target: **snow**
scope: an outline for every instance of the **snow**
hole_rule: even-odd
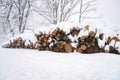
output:
[[[86,30],[81,30],[79,34],[77,35],[80,37],[84,36],[88,36],[89,34],[90,33]]]
[[[24,40],[25,41],[25,45],[27,45],[30,44],[30,41],[32,42],[35,43],[37,40],[34,34],[36,33],[32,32],[32,31],[26,31],[24,33],[21,34],[18,34],[13,37],[9,38],[8,40],[4,41],[2,44],[3,45],[10,43],[10,41],[13,42],[14,40],[17,40],[17,39],[22,38],[22,40]],[[29,40],[30,40],[30,41]]]
[[[23,49],[6,49],[0,48],[0,80],[119,80],[120,78],[119,73],[120,75],[120,57],[119,55],[103,53],[91,54],[70,53],[70,54],[61,53],[57,53],[46,51],[25,50]]]
[[[120,42],[116,42],[115,47],[116,48],[117,48],[120,53]]]
[[[109,45],[106,45],[105,48],[106,51],[109,51]]]
[[[80,25],[80,23],[76,24],[77,23],[64,22],[60,22],[62,23],[52,24],[48,26],[43,26],[35,29],[35,32],[38,33],[39,33],[39,31],[43,32],[44,33],[48,33],[53,31],[59,27],[59,28],[67,33],[69,33],[71,31],[69,30],[75,27],[80,27],[80,28],[84,26]]]
[[[74,41],[78,42],[77,38],[78,40],[78,38],[75,34],[75,37],[74,37],[71,35],[68,36],[71,41],[74,42]]]
[[[105,39],[101,40],[102,39],[98,39],[98,44],[100,48],[103,48],[105,45]]]

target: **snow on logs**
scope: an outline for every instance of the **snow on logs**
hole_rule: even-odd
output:
[[[25,44],[26,42],[26,40],[23,40],[22,37],[17,39],[15,39],[4,45],[3,46],[3,47],[8,48],[20,48],[33,49],[41,51],[42,50],[47,50],[57,52],[69,53],[72,52],[76,51],[74,52],[87,53],[97,53],[101,52],[112,53],[120,54],[120,39],[117,37],[116,36],[112,37],[105,38],[104,33],[99,34],[99,36],[96,36],[97,32],[97,28],[95,31],[89,31],[89,25],[88,25],[83,28],[73,27],[75,28],[70,29],[70,31],[71,32],[67,33],[61,29],[59,28],[57,28],[53,31],[48,34],[44,33],[45,32],[40,32],[37,34],[35,34],[35,36],[37,40],[36,42],[32,42],[32,40],[29,40],[29,44]]]

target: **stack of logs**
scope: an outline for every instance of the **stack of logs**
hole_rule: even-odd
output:
[[[71,43],[71,41],[68,37],[68,34],[62,30],[61,30],[58,28],[54,30],[50,35],[52,39],[51,43],[53,44],[51,47],[51,51],[60,52],[67,52],[68,53],[73,51],[72,46],[70,43]]]
[[[69,33],[67,33],[61,29],[59,28],[56,29],[52,32],[48,34],[41,32],[38,33],[40,34],[35,34],[35,36],[37,39],[38,40],[34,43],[31,41],[28,42],[31,44],[25,45],[26,40],[22,40],[22,38],[18,38],[18,39],[13,41],[12,43],[10,40],[10,43],[3,46],[3,47],[8,48],[25,48],[39,50],[39,51],[43,50],[47,50],[57,52],[64,52],[68,53],[76,51],[76,52],[85,53],[91,53],[106,52],[104,46],[103,48],[99,47],[98,43],[98,39],[103,39],[103,34],[99,34],[99,37],[96,37],[96,35],[97,31],[89,31],[89,26],[85,26],[85,30],[88,30],[88,35],[80,37],[78,37],[77,42],[74,43],[77,43],[76,47],[74,47],[71,45],[72,41],[68,36],[71,35],[73,37],[78,36],[78,35],[82,29],[78,28],[75,28],[71,29]],[[105,45],[108,45],[112,40],[119,41],[118,37],[108,37],[107,41],[106,41]],[[115,47],[111,46],[108,48],[110,49],[109,52],[111,53],[115,53],[119,54],[119,53],[116,49]]]
[[[40,34],[35,34],[35,35],[37,39],[36,43],[35,44],[35,49],[40,50],[50,50],[50,46],[49,48],[50,43],[49,38],[50,40],[50,35],[45,33],[44,34],[41,32],[38,33]]]
[[[8,48],[25,48],[25,42],[26,41],[22,40],[22,38],[18,38],[18,39],[11,41],[10,42],[10,43],[3,46],[3,47]]]
[[[88,36],[83,36],[78,38],[78,45],[76,49],[77,52],[86,53],[95,53],[99,52],[98,40],[97,39],[95,36],[96,34],[94,31],[90,31]]]

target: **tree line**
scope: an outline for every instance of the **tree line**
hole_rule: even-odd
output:
[[[84,20],[82,19],[89,18],[89,17],[85,16],[90,12],[95,10],[95,6],[94,8],[95,2],[98,0],[0,0],[0,7],[1,13],[0,11],[0,16],[1,22],[0,20],[1,33],[6,33],[4,34],[10,33],[14,36],[16,32],[19,33],[23,33],[26,28],[26,24],[27,24],[28,17],[30,17],[30,13],[33,11],[37,13],[42,17],[50,24],[56,24],[60,22],[68,21],[70,17],[75,15],[77,14],[79,19],[79,23],[82,23],[80,22]],[[36,1],[40,1],[42,3],[38,5],[40,6],[38,7],[35,3]],[[77,7],[79,7],[79,10],[75,11],[73,10]]]

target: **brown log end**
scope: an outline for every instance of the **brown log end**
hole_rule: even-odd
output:
[[[88,49],[87,48],[86,45],[81,45],[81,49],[84,50]]]
[[[96,36],[95,35],[95,32],[94,31],[90,31],[89,35],[92,37]]]
[[[66,50],[64,51],[68,53],[72,52],[72,46],[69,44],[65,44],[64,49]]]
[[[86,25],[85,28],[85,30],[89,30],[89,25]]]
[[[82,53],[84,51],[80,48],[76,48],[76,52],[78,52]]]

